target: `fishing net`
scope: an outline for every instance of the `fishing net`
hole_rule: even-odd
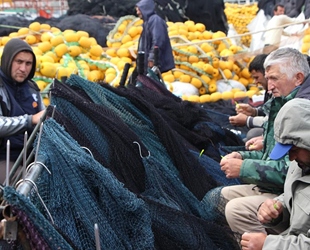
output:
[[[105,249],[147,249],[152,248],[154,241],[148,209],[144,202],[126,189],[115,177],[112,172],[105,168],[93,159],[91,155],[77,144],[52,118],[45,122],[42,135],[39,154],[44,156],[46,160],[45,164],[52,174],[44,172],[36,183],[41,196],[53,219],[56,227],[60,229],[62,234],[69,238],[78,249],[95,249],[95,243],[94,224],[97,222],[101,236],[101,246]],[[34,193],[30,197],[32,201],[41,212],[47,216],[41,202]],[[44,237],[48,237],[48,231],[40,234]]]
[[[224,226],[220,223],[222,218],[217,217],[218,214],[214,209],[211,216],[206,220],[200,218],[173,208],[159,204],[156,202],[143,198],[149,206],[153,224],[152,226],[155,238],[160,240],[155,241],[155,245],[156,249],[206,249],[210,250],[215,249],[240,249],[239,243],[241,238],[240,234],[235,234],[230,231],[229,227]],[[219,188],[214,194],[205,198],[205,200],[210,213],[213,208],[212,205],[213,200],[217,206],[219,201],[218,195],[220,190]]]
[[[15,199],[6,190],[5,199],[15,208],[14,212],[27,219],[18,218],[19,223],[28,225],[26,231],[30,240],[34,237],[34,242],[38,242],[40,246],[47,245],[46,249],[94,249],[94,241],[93,224],[97,223],[100,229],[101,246],[105,249],[228,249],[238,249],[237,237],[241,237],[233,234],[224,222],[224,217],[217,211],[223,208],[219,197],[221,188],[213,189],[199,202],[185,187],[176,176],[158,164],[157,160],[150,156],[142,158],[146,171],[146,191],[140,195],[144,202],[126,189],[116,179],[110,171],[99,164],[66,133],[63,128],[52,119],[48,119],[44,124],[39,154],[45,158],[45,163],[51,174],[45,171],[36,183],[41,196],[54,222],[54,226],[41,215],[49,216],[35,192],[31,193],[29,197],[35,206],[32,205],[28,199],[13,192]],[[66,244],[65,248],[59,244]]]
[[[137,78],[143,83],[143,88],[131,88],[124,91],[130,99],[137,96],[141,97],[156,108],[156,110],[178,135],[185,145],[189,148],[200,152],[203,148],[208,156],[218,161],[221,159],[218,147],[227,145],[236,146],[244,145],[244,143],[239,136],[233,133],[229,130],[232,126],[227,129],[220,123],[221,119],[214,118],[212,115],[209,115],[209,111],[197,104],[191,102],[183,101],[179,98],[175,97],[171,98],[171,93],[167,94],[163,91],[156,91],[156,94],[150,86],[157,86],[156,82],[150,78],[142,75]],[[225,116],[225,120],[229,123],[228,116]]]
[[[186,187],[197,197],[201,199],[207,191],[217,186],[215,181],[209,175],[181,142],[175,133],[156,110],[155,107],[137,96],[129,95],[129,90],[124,90],[123,96],[121,96],[122,92],[114,93],[115,89],[99,86],[75,76],[71,76],[67,82],[70,85],[78,85],[96,102],[101,102],[111,110],[115,111],[123,120],[126,124],[128,123],[139,137],[148,150],[158,161],[163,161],[162,165],[168,167],[179,174],[180,178]],[[102,117],[102,122],[99,122],[100,116],[102,116],[102,112],[98,112],[93,118],[104,127],[106,116]],[[89,114],[91,104],[87,104],[84,109]],[[73,100],[78,107],[83,104]],[[63,91],[57,91],[57,95],[63,95]],[[123,138],[126,131],[122,130]],[[127,142],[132,145],[134,140]],[[123,140],[128,140],[127,135]],[[71,98],[75,98],[74,93]],[[120,127],[116,123],[115,127]],[[195,183],[191,180],[195,178]],[[141,155],[147,155],[147,152]]]
[[[227,179],[225,174],[221,169],[219,166],[218,162],[217,162],[211,158],[203,154],[200,155],[198,152],[192,151],[191,151],[194,156],[198,158],[201,165],[205,167],[206,171],[216,180],[217,180],[219,186],[227,186],[240,184],[240,180],[236,178],[231,179]]]
[[[133,192],[138,193],[144,191],[144,169],[138,149],[133,143],[135,140],[142,148],[143,155],[147,155],[147,150],[143,149],[143,144],[135,134],[119,119],[117,115],[110,110],[102,106],[92,103],[88,101],[77,93],[71,90],[65,85],[57,83],[53,91],[54,95],[52,102],[57,106],[57,110],[70,119],[75,126],[68,129],[78,131],[76,138],[79,142],[81,146],[85,146],[80,139],[80,134],[84,138],[86,137],[91,143],[88,148],[92,153],[95,148],[99,151],[99,158],[97,161],[106,163],[106,167],[110,169],[122,183]],[[57,94],[62,95],[64,98],[56,97]],[[72,103],[80,107],[79,109]],[[66,101],[71,100],[72,102]]]
[[[220,186],[237,184],[239,180],[226,180],[218,163],[206,154],[199,154],[199,150],[189,150],[188,144],[198,148],[192,139],[189,143],[185,133],[192,130],[192,135],[200,138],[208,154],[219,155],[216,143],[221,143],[220,137],[225,136],[225,131],[218,126],[213,124],[211,119],[198,107],[186,102],[182,103],[178,98],[155,99],[165,96],[147,88],[131,88],[113,89],[107,86],[103,87],[76,76],[71,76],[66,85],[55,80],[52,90],[52,104],[56,105],[56,109],[48,107],[48,116],[55,119],[48,119],[44,124],[39,154],[46,159],[45,163],[52,175],[45,171],[37,182],[39,192],[55,223],[52,228],[70,247],[80,249],[94,249],[95,243],[93,225],[98,223],[101,234],[101,245],[106,249],[238,249],[238,241],[241,235],[235,235],[226,224],[223,211],[225,203],[220,196]],[[30,196],[36,210],[47,218],[46,223],[50,220],[46,210],[34,191]],[[47,240],[48,230],[38,233],[42,238],[42,242]],[[189,117],[185,120],[181,118],[182,112]],[[16,204],[12,203],[18,211],[23,209]],[[36,228],[33,218],[25,211]],[[202,129],[207,139],[203,140]],[[203,118],[197,120],[200,113]],[[172,111],[179,108],[183,111]]]
[[[33,249],[73,249],[61,235],[42,214],[30,201],[28,198],[18,193],[11,187],[5,187],[4,192],[4,197],[8,204],[12,206],[13,210],[12,210],[19,224],[23,227],[23,231],[27,236],[29,243]],[[7,249],[14,249],[19,244],[11,244],[11,248],[8,247]]]
[[[137,77],[137,81],[142,84],[143,84],[143,86],[153,90],[154,91],[168,97],[172,98],[172,99],[177,101],[181,101],[181,99],[173,94],[173,93],[167,90],[167,89],[162,83],[158,82],[159,80],[157,76],[152,70],[148,70],[149,74],[151,74],[151,76],[150,77],[143,75],[138,75]]]

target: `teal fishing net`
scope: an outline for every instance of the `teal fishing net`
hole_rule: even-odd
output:
[[[173,164],[172,160],[167,151],[164,147],[160,141],[156,132],[156,129],[148,116],[131,103],[128,99],[117,94],[112,92],[112,91],[92,82],[83,79],[77,76],[73,75],[68,79],[67,84],[72,86],[77,87],[84,91],[94,103],[101,105],[111,111],[126,124],[128,125],[130,129],[136,133],[148,150],[152,152],[152,155],[159,159],[163,160],[163,164],[169,166]],[[56,94],[53,96],[59,96],[61,97],[63,93],[56,92],[55,88],[52,93]]]
[[[94,84],[74,75],[68,82],[70,86],[61,83],[56,80],[52,92],[52,102],[57,108],[48,107],[48,115],[55,118],[45,121],[39,153],[46,158],[46,165],[52,173],[51,175],[44,171],[37,183],[37,187],[44,202],[55,221],[54,229],[73,249],[95,249],[93,223],[99,224],[102,249],[239,249],[237,241],[241,236],[231,232],[222,214],[225,203],[221,198],[218,186],[234,184],[223,181],[224,175],[218,172],[219,163],[211,159],[199,156],[196,151],[189,150],[187,145],[198,147],[191,142],[186,145],[186,137],[182,135],[186,130],[174,130],[172,124],[177,123],[177,116],[168,124],[163,117],[164,110],[143,99],[144,94],[137,96],[135,89],[114,90]],[[34,191],[30,196],[31,201],[35,206],[36,211],[45,216],[47,223],[49,216]],[[217,127],[208,134],[213,139],[218,135],[226,135]],[[43,241],[48,234],[48,230],[38,233]],[[220,154],[213,144],[214,154]],[[192,128],[189,121],[182,124],[188,123],[187,129]],[[22,209],[16,204],[16,211]],[[204,125],[204,129],[210,128]]]
[[[135,127],[130,130],[127,125],[123,126],[123,122],[119,121],[120,118],[127,123],[126,114],[122,113],[119,119],[116,115],[104,111],[108,109],[111,113],[111,104],[114,110],[115,108],[114,102],[118,102],[118,99],[123,99],[123,97],[117,95],[110,90],[99,86],[89,82],[73,76],[69,78],[68,83],[72,80],[85,82],[81,86],[88,91],[92,91],[94,95],[101,92],[106,96],[110,96],[111,102],[107,107],[98,104],[88,103],[83,99],[78,100],[77,95],[73,89],[68,89],[60,83],[56,83],[52,91],[53,95],[52,102],[56,104],[57,108],[63,112],[57,99],[65,99],[69,101],[89,116],[92,115],[92,120],[102,127],[108,126],[107,122],[114,122],[113,129],[118,128],[123,142],[111,144],[110,149],[114,147],[118,148],[118,152],[128,151],[132,146],[133,141],[140,140],[147,150],[143,150],[142,155],[147,155],[149,151],[164,166],[168,167],[177,173],[184,184],[198,199],[202,198],[206,192],[212,188],[217,186],[216,182],[207,173],[203,168],[180,141],[176,134],[164,120],[152,105],[147,103],[140,99],[136,99],[134,104],[131,102],[125,102],[125,106],[129,106],[130,109],[136,109],[135,114],[142,111],[145,117],[146,113],[151,121],[151,126],[155,128],[154,130],[146,129],[139,127],[140,122],[135,123]],[[129,139],[133,131],[138,139]],[[134,156],[128,156],[129,158],[124,161],[130,162]],[[125,142],[130,146],[123,149],[122,147]],[[118,112],[125,108],[117,108]],[[129,164],[132,170],[133,164]],[[110,133],[104,135],[109,137]],[[116,140],[111,137],[111,141]],[[117,124],[114,120],[118,120]],[[193,177],[196,181],[192,181]],[[136,171],[141,173],[142,171]]]
[[[51,172],[50,174],[44,171],[37,183],[38,190],[54,221],[57,228],[67,237],[71,240],[76,248],[81,249],[95,249],[95,244],[94,223],[98,224],[101,237],[101,245],[103,249],[145,249],[152,248],[154,241],[153,234],[151,228],[151,222],[148,209],[144,202],[135,195],[124,188],[122,183],[117,180],[110,170],[105,168],[92,158],[92,156],[79,145],[65,132],[63,128],[52,119],[48,119],[44,125],[39,154],[46,158],[46,165]],[[34,192],[31,197],[32,201],[41,212],[47,216],[46,212],[37,196]],[[49,236],[49,231],[43,232],[44,238]]]
[[[28,198],[22,195],[17,193],[12,187],[5,187],[4,192],[4,197],[8,204],[13,207],[13,211],[17,218],[18,223],[23,227],[23,231],[25,232],[30,243],[33,249],[73,249],[63,237],[56,229],[54,226],[52,226],[50,221],[44,217],[34,204],[32,204]],[[6,249],[15,249],[19,244],[14,244]],[[45,246],[46,248],[42,247]]]

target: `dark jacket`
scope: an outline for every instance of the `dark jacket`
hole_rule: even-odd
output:
[[[173,54],[167,29],[167,25],[165,21],[159,16],[155,12],[155,5],[153,0],[140,0],[136,5],[140,10],[142,14],[143,24],[143,30],[140,37],[138,51],[143,51],[145,54],[145,72],[147,72],[148,61],[154,61],[154,46],[157,46],[159,49],[159,64],[161,72],[165,72],[170,70],[175,67]]]
[[[31,132],[33,127],[32,122],[32,115],[37,113],[45,108],[40,94],[40,90],[34,81],[31,80],[34,75],[36,68],[36,58],[30,46],[20,39],[11,39],[4,48],[2,57],[1,58],[0,81],[0,143],[1,141],[0,150],[0,159],[5,159],[6,145],[6,141],[10,139],[11,157],[12,161],[16,158],[23,147],[23,135],[22,133],[26,131]],[[15,82],[11,77],[11,68],[14,57],[21,51],[26,51],[33,54],[33,65],[30,73],[25,81],[21,83]]]

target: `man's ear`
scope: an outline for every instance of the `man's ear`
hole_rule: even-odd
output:
[[[302,72],[298,72],[296,75],[296,81],[295,86],[297,86],[301,85],[304,81],[305,77],[303,73]]]

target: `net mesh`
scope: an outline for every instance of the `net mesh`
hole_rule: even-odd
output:
[[[101,246],[105,249],[147,249],[153,246],[153,234],[151,230],[151,222],[148,210],[144,202],[131,192],[123,187],[123,184],[119,182],[111,172],[92,158],[90,154],[78,145],[53,119],[49,119],[44,125],[40,148],[40,154],[46,158],[46,165],[52,174],[43,173],[37,183],[38,190],[54,221],[56,227],[60,229],[62,233],[72,240],[73,244],[80,249],[95,249],[95,244],[94,223],[98,224],[100,232],[105,236],[101,238]],[[32,201],[39,209],[47,217],[47,213],[34,192],[31,196]],[[44,238],[49,237],[49,232],[47,231],[42,233]]]
[[[182,181],[198,199],[201,199],[207,191],[216,186],[216,183],[199,164],[196,158],[193,157],[184,145],[180,141],[178,136],[155,108],[153,104],[148,103],[140,97],[136,93],[132,93],[128,90],[116,94],[114,89],[108,89],[108,86],[102,87],[98,85],[89,85],[89,82],[73,76],[67,81],[70,85],[79,83],[81,87],[93,100],[96,93],[104,95],[105,99],[109,99],[109,110],[116,110],[117,114],[125,123],[130,125],[132,129],[149,151],[142,150],[142,155],[147,155],[148,151],[159,161],[163,161],[162,165],[170,167],[174,171],[178,172]],[[102,126],[106,126],[107,121],[107,116],[102,117],[102,110],[92,117]],[[127,126],[126,133],[124,128],[120,130],[124,141],[128,141],[132,146],[132,142],[138,140],[129,140],[128,134],[130,131]],[[85,112],[90,116],[90,107],[94,106],[94,108],[103,107],[101,106],[89,103],[84,108]],[[71,95],[72,102],[81,109],[82,101],[76,102],[76,94]],[[136,117],[138,122],[133,123],[134,119],[131,114],[137,115],[143,111],[143,116]],[[65,94],[63,89],[54,93],[59,96]],[[148,129],[140,125],[142,120],[144,125],[148,124]],[[127,99],[124,105],[118,100]],[[121,120],[114,127],[120,127]],[[118,147],[122,146],[115,142],[114,145]],[[192,182],[192,178],[196,178],[196,182]],[[98,122],[101,116],[103,122]],[[204,181],[208,178],[208,182]],[[129,156],[129,161],[132,156]],[[128,115],[130,119],[128,122]],[[68,96],[65,98],[68,100]],[[124,144],[122,141],[120,144]]]
[[[34,191],[25,199],[10,189],[6,189],[6,199],[16,211],[28,216],[28,220],[35,230],[31,231],[29,238],[37,234],[41,236],[40,241],[52,249],[59,249],[61,242],[68,245],[60,249],[95,249],[94,223],[98,224],[100,231],[101,247],[107,249],[239,249],[240,236],[231,232],[225,220],[223,210],[226,202],[220,196],[221,186],[239,184],[238,180],[227,180],[216,160],[220,153],[217,146],[224,143],[223,136],[232,136],[215,123],[198,107],[164,95],[160,96],[146,87],[113,89],[108,86],[103,87],[73,75],[67,80],[68,85],[55,81],[52,91],[52,104],[56,105],[56,109],[48,108],[49,119],[44,123],[39,154],[46,159],[45,164],[52,174],[45,171],[36,183],[40,194],[55,223],[51,225],[47,211]],[[185,134],[190,131],[192,136],[201,140],[197,143]],[[49,242],[51,233],[55,235],[56,243]],[[207,152],[199,154],[201,148],[205,148]],[[10,195],[19,197],[11,200]]]

